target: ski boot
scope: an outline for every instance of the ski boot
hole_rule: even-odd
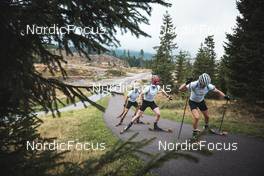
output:
[[[133,122],[130,122],[121,132],[120,130],[120,134],[122,134],[128,130],[133,124]]]

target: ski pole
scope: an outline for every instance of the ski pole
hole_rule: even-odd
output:
[[[180,137],[181,133],[184,120],[186,110],[188,101],[188,98],[189,100],[188,96],[187,96],[184,109],[183,115],[182,119],[181,124],[178,135],[178,140]]]
[[[224,120],[224,118],[226,111],[228,103],[229,100],[226,100],[225,108],[224,108],[221,121],[219,128],[219,133],[221,131],[223,122]]]

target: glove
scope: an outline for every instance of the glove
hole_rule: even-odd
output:
[[[226,95],[225,94],[224,99],[229,100],[231,99],[230,96]]]
[[[187,78],[187,80],[185,84],[187,85],[191,83],[193,80],[193,78]]]

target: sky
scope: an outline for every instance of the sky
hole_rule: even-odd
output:
[[[196,54],[200,45],[204,40],[206,36],[210,35],[214,35],[215,43],[215,50],[219,59],[224,53],[223,45],[226,40],[226,33],[232,33],[232,28],[234,28],[236,24],[236,17],[240,14],[236,8],[236,0],[171,0],[167,2],[172,3],[172,6],[168,8],[158,5],[153,5],[153,9],[152,14],[149,21],[150,25],[140,25],[141,29],[142,29],[147,33],[151,35],[151,38],[145,37],[141,37],[137,38],[129,33],[122,35],[117,33],[117,37],[120,41],[121,47],[118,48],[133,50],[138,50],[142,49],[146,52],[156,53],[153,47],[159,45],[159,39],[160,27],[162,23],[162,18],[166,11],[167,10],[173,19],[173,23],[176,28],[176,32],[177,36],[175,41],[178,45],[178,48],[176,52],[180,50],[189,51],[192,57],[195,57]]]

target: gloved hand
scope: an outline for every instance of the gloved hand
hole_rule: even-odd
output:
[[[230,96],[226,95],[225,94],[224,99],[229,100],[231,99]]]
[[[193,80],[193,78],[187,78],[187,80],[185,84],[187,85],[191,83]]]

